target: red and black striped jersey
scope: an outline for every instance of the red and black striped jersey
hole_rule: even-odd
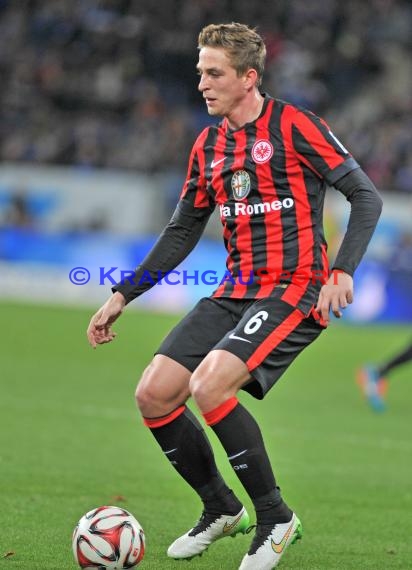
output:
[[[218,207],[223,229],[223,238],[227,253],[227,275],[212,296],[236,298],[261,298],[273,295],[276,289],[282,288],[282,299],[306,312],[310,310],[316,301],[318,292],[328,273],[327,248],[323,230],[323,206],[326,187],[360,166],[334,135],[324,120],[306,110],[265,95],[262,111],[257,119],[236,130],[230,129],[226,119],[216,126],[207,127],[198,137],[192,149],[187,175],[180,199],[180,205],[185,212],[195,209],[198,215],[209,215],[212,209]]]

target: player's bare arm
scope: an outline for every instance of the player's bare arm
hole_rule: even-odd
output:
[[[103,344],[113,341],[117,334],[112,330],[112,325],[118,318],[122,314],[126,301],[123,295],[119,292],[115,292],[93,316],[90,321],[87,331],[87,337],[90,345],[94,348],[96,348],[98,344]]]

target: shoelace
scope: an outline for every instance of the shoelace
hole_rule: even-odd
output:
[[[220,515],[213,514],[211,513],[203,512],[199,520],[190,532],[188,536],[195,536],[200,533],[205,531],[209,527],[218,519]]]
[[[249,550],[247,555],[252,555],[256,553],[259,548],[263,545],[272,532],[275,525],[271,524],[257,524],[249,526],[246,530],[246,535],[253,531],[252,530],[256,529],[256,532]]]

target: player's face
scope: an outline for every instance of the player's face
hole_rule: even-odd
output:
[[[202,93],[205,100],[210,115],[214,115],[230,117],[245,97],[248,91],[248,82],[246,75],[239,77],[230,62],[228,55],[223,49],[208,47],[202,47],[199,53],[199,61],[197,67],[200,78],[198,88]]]

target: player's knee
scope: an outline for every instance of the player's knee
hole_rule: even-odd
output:
[[[150,364],[143,373],[142,376],[137,385],[135,393],[135,398],[138,409],[140,410],[143,416],[150,413],[150,411],[153,407],[158,405],[159,395],[156,389],[156,385],[154,381],[154,373],[153,366]]]
[[[136,388],[135,393],[135,400],[138,408],[143,414],[143,411],[147,406],[149,402],[149,395],[146,389],[139,383]]]
[[[190,381],[189,386],[190,393],[193,398],[198,406],[202,408],[205,402],[208,401],[213,394],[216,396],[219,390],[218,385],[219,384],[216,377],[211,377],[202,373],[195,371],[192,376]]]
[[[158,411],[159,409],[163,410],[163,402],[161,396],[153,385],[149,383],[139,383],[136,389],[135,396],[137,406],[143,417],[150,417],[154,414],[155,415],[161,415]]]
[[[187,382],[178,383],[170,372],[152,362],[145,370],[136,388],[135,397],[137,406],[143,417],[159,417],[167,414],[186,401],[188,395]]]

